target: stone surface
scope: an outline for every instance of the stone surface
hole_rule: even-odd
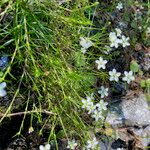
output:
[[[104,150],[108,150],[108,145],[105,144],[107,143],[100,141],[99,145],[100,143],[100,149]]]
[[[108,113],[106,118],[106,122],[107,122],[113,126],[111,127],[117,128],[115,127],[132,126],[142,126],[149,125],[150,123],[150,112],[148,104],[146,98],[144,94],[141,94],[137,97],[132,98],[128,99],[123,99],[122,102],[116,104],[111,106]]]
[[[121,100],[118,101],[110,105],[108,115],[107,113],[106,122],[107,122],[114,128],[123,127],[124,125],[123,121],[124,119],[124,115],[122,111]]]
[[[131,141],[136,144],[133,147],[145,149],[150,143],[150,112],[149,108],[148,103],[144,94],[139,94],[139,96],[137,96],[125,98],[110,106],[109,111],[106,118],[106,122],[107,122],[113,127],[115,132],[116,132],[116,136],[114,140],[120,139],[123,141],[125,141],[128,146],[129,141]],[[116,145],[116,143],[112,146],[117,145],[118,147],[118,142]],[[100,144],[103,146],[104,146],[104,144]]]
[[[125,100],[125,99],[123,100],[121,106],[122,104],[122,111],[124,115],[125,120],[129,120],[128,121],[133,123],[133,125],[141,126],[148,125],[150,124],[150,112],[148,104],[146,98],[144,94],[140,94],[139,96],[131,99]]]

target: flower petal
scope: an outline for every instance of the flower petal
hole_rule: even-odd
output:
[[[45,149],[43,145],[40,145],[39,148],[40,150],[44,150]]]
[[[0,82],[0,89],[4,89],[6,86],[6,82],[2,82],[1,84]]]
[[[6,91],[2,89],[1,91],[0,89],[0,97],[3,97],[7,95],[7,92]]]
[[[45,146],[45,150],[50,150],[50,144],[46,144]]]

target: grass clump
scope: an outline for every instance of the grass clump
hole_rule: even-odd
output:
[[[1,71],[0,78],[0,82],[7,82],[7,90],[8,94],[7,98],[8,104],[0,108],[1,112],[1,123],[5,122],[6,118],[20,115],[22,116],[19,130],[17,131],[16,136],[25,136],[24,132],[32,133],[34,129],[39,139],[36,146],[31,147],[36,147],[45,142],[53,143],[54,149],[59,149],[59,140],[67,141],[72,144],[76,145],[77,140],[79,149],[87,143],[89,147],[98,144],[94,135],[98,130],[102,134],[113,136],[113,130],[103,122],[107,103],[103,101],[98,93],[102,93],[103,97],[110,95],[110,99],[114,92],[109,92],[104,88],[108,87],[115,92],[116,85],[121,90],[129,87],[122,82],[126,81],[129,83],[135,79],[132,73],[132,68],[130,72],[130,62],[134,56],[131,57],[134,53],[132,49],[138,40],[135,36],[134,32],[127,32],[127,26],[131,31],[135,28],[140,32],[137,26],[135,27],[136,22],[132,21],[131,26],[130,23],[134,16],[134,12],[130,14],[126,10],[130,9],[130,1],[124,5],[124,10],[119,11],[116,8],[118,1],[98,1],[81,0],[75,1],[68,1],[60,5],[57,1],[45,0],[15,0],[5,0],[0,3],[1,12],[0,37],[1,38],[0,45],[0,55],[7,55],[9,62]],[[120,28],[120,34],[116,39],[121,41],[124,36],[125,43],[120,43],[115,47],[109,44],[113,45],[114,39],[110,35],[119,32],[116,28]],[[96,111],[96,114],[89,115],[92,111],[90,107],[85,105],[83,110],[83,103],[89,102]],[[122,73],[127,70],[126,75],[131,75],[129,80],[126,76],[121,82]],[[100,116],[100,120],[96,121],[93,119],[96,115]],[[96,110],[100,107],[103,111],[102,115]],[[103,91],[97,92],[100,86]],[[144,30],[149,25],[145,24]],[[141,26],[144,20],[140,20]],[[108,78],[112,75],[112,81]],[[88,140],[90,137],[93,141]],[[131,37],[130,42],[128,37]],[[104,125],[106,128],[104,132]],[[147,22],[149,21],[146,16]],[[111,49],[109,52],[108,47]],[[114,76],[111,74],[116,73]],[[127,46],[130,46],[128,50]]]
[[[49,125],[49,130],[48,141],[54,140],[56,145],[56,129],[59,125],[59,138],[63,135],[67,138],[75,136],[84,141],[83,138],[87,137],[88,126],[91,126],[86,121],[82,119],[81,110],[82,103],[81,101],[82,97],[85,97],[88,93],[94,91],[91,87],[95,84],[96,80],[94,73],[91,72],[93,68],[86,59],[84,55],[80,52],[79,39],[81,35],[80,31],[82,27],[86,28],[90,31],[90,26],[93,23],[84,15],[84,11],[88,8],[96,7],[97,3],[90,4],[86,1],[79,1],[72,6],[67,3],[65,7],[60,6],[56,2],[45,0],[42,1],[38,0],[33,2],[31,1],[22,1],[18,0],[16,1],[2,2],[0,6],[8,9],[5,15],[10,14],[11,16],[10,21],[7,21],[2,15],[3,22],[1,25],[1,30],[0,34],[2,41],[1,50],[5,53],[9,54],[10,63],[4,72],[3,76],[1,77],[1,81],[8,81],[10,99],[12,99],[9,106],[7,107],[3,117],[1,119],[1,123],[7,115],[14,112],[14,108],[19,98],[21,100],[18,105],[26,112],[31,110],[31,126],[33,121],[37,118],[39,123],[42,128],[39,132],[41,135],[43,132],[44,126]],[[25,128],[23,123],[26,117],[25,113],[19,133],[16,135],[20,135],[22,130]],[[47,116],[43,116],[42,111],[45,111],[54,113]],[[17,110],[21,111],[18,107]]]

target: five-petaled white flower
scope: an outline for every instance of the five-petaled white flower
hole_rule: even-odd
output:
[[[86,97],[86,99],[82,99],[82,104],[83,102],[82,108],[84,108],[85,109],[93,104],[92,100],[94,100],[94,94],[92,93],[91,95]]]
[[[93,111],[92,112],[92,116],[91,114],[92,118],[93,118],[97,121],[101,119],[102,121],[104,119],[103,114],[102,115],[104,109],[106,112],[107,108],[106,105],[107,107],[108,103],[103,101],[104,100],[100,100],[100,102],[94,105]]]
[[[7,93],[5,89],[6,87],[6,82],[2,82],[1,84],[0,82],[0,97],[2,97],[6,96]]]
[[[50,150],[50,144],[46,144],[45,146],[41,145],[39,146],[39,150]]]
[[[120,1],[117,6],[115,7],[119,10],[123,9],[123,5]]]
[[[103,97],[108,96],[108,88],[104,88],[104,86],[101,86],[100,90],[98,90],[98,92],[101,96],[101,98],[105,98]]]
[[[88,150],[96,148],[98,144],[98,142],[96,138],[93,138],[93,140],[88,140],[87,142],[87,146],[86,147]]]
[[[75,149],[77,145],[78,145],[74,139],[72,141],[68,141],[68,145],[67,148],[73,150]]]
[[[123,34],[121,37],[121,42],[119,43],[121,43],[123,47],[129,46],[130,45],[129,41],[128,43],[129,37],[125,37]]]
[[[86,109],[88,110],[88,114],[91,114],[94,110],[95,106],[93,102],[89,103],[89,104]]]
[[[89,99],[82,99],[82,105],[83,103],[82,108],[85,109],[94,103]]]
[[[87,38],[80,37],[80,45],[82,46],[81,50],[84,55],[85,53],[89,47],[90,47],[94,44]]]
[[[105,107],[109,104],[106,102],[103,101],[105,100],[100,100],[100,102],[95,105],[95,110],[102,111],[103,110],[107,110],[107,107]]]
[[[118,48],[119,44],[121,41],[117,36],[115,32],[110,32],[109,37],[109,39],[111,43],[110,42],[110,47],[113,47]]]
[[[109,71],[110,78],[109,79],[110,81],[114,81],[118,82],[119,78],[119,76],[122,74],[118,72],[117,73],[116,69],[111,70],[113,71]]]
[[[93,117],[91,118],[93,118],[97,121],[101,119],[102,120],[104,120],[104,118],[102,114],[102,111],[98,111],[97,109],[95,110],[94,110],[91,116]]]
[[[133,76],[133,72],[132,71],[126,72],[128,71],[124,71],[125,78],[124,76],[122,80],[125,81],[127,81],[128,84],[136,78]]]
[[[93,93],[91,95],[86,97],[86,99],[82,99],[82,105],[83,103],[82,108],[83,108],[87,110],[88,110],[88,114],[92,113],[94,109],[94,103],[93,102],[94,98]]]
[[[100,68],[104,69],[107,67],[105,66],[108,61],[107,60],[103,60],[103,58],[101,57],[99,57],[99,60],[94,61],[96,62],[98,66],[97,67],[98,69],[102,69]]]

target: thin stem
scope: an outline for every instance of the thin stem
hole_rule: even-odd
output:
[[[56,115],[58,114],[45,110],[32,110],[32,111],[18,112],[5,115],[4,113],[0,113],[0,117],[10,117],[23,115],[35,113],[43,113],[49,115]]]

